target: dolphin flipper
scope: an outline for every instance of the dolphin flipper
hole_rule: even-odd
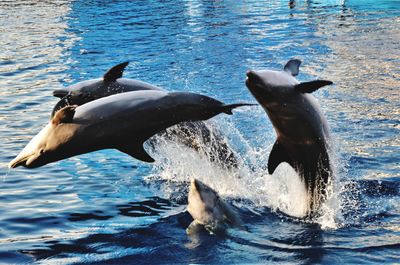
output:
[[[130,63],[128,62],[124,62],[113,67],[106,72],[103,77],[104,81],[105,82],[107,83],[116,81],[117,79],[122,77],[124,71],[126,66]]]
[[[301,93],[311,93],[324,86],[333,84],[333,82],[325,80],[315,80],[313,81],[307,82],[303,82],[295,86],[295,89]]]
[[[268,170],[269,174],[273,174],[274,171],[279,164],[283,162],[287,162],[288,163],[293,167],[291,160],[287,152],[281,144],[277,141],[276,141],[270,153],[268,161]]]
[[[132,145],[124,146],[117,149],[139,160],[146,162],[151,163],[155,161],[146,151],[143,146],[143,143],[136,143]]]
[[[294,60],[289,60],[284,67],[284,71],[288,72],[289,73],[293,76],[297,76],[299,72],[299,67],[301,63],[301,61],[297,59],[292,59]]]

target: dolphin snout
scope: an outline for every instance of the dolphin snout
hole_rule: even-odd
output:
[[[251,70],[247,70],[246,73],[247,78],[254,79],[259,79],[259,77],[257,73],[255,72],[257,71]]]
[[[8,165],[9,168],[15,168],[19,166],[26,166],[26,163],[29,158],[29,156],[27,157],[22,157],[24,158],[17,157],[11,161]]]
[[[59,89],[54,91],[53,92],[53,96],[60,98],[62,98],[66,96],[69,92],[68,90],[63,89]]]
[[[256,75],[254,71],[252,70],[247,70],[246,73],[247,77],[251,77],[250,78],[255,76]]]
[[[34,153],[33,155],[29,155],[24,157],[17,157],[11,161],[8,165],[9,168],[15,168],[21,166],[25,167],[26,168],[35,168],[39,167],[44,164],[42,164],[39,160],[39,156],[38,158]]]
[[[246,73],[247,78],[246,79],[246,83],[260,83],[261,81],[260,77],[256,72],[256,71],[251,70],[247,70]]]
[[[191,187],[190,188],[194,190],[199,190],[199,184],[197,179],[193,178],[191,181],[191,184],[190,182]]]

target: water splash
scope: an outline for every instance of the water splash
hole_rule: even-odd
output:
[[[234,139],[235,146],[229,139],[225,138],[231,147],[243,147],[238,156],[239,164],[238,168],[227,168],[212,162],[205,156],[178,143],[161,138],[157,139],[157,148],[151,152],[156,161],[152,174],[144,179],[149,182],[161,181],[166,184],[161,186],[163,195],[169,198],[186,198],[188,184],[191,178],[196,178],[206,183],[220,194],[223,198],[232,200],[237,207],[245,207],[251,211],[261,213],[265,207],[277,212],[281,212],[292,217],[301,218],[307,214],[309,198],[303,180],[288,163],[281,163],[271,176],[265,169],[265,158],[268,148],[263,149],[253,148],[232,123],[224,122],[223,127],[229,126],[229,131],[234,133],[236,137],[228,136]],[[342,188],[334,182],[329,189],[329,198],[322,204],[319,215],[311,221],[320,224],[322,229],[336,229],[339,225],[341,218],[341,200]]]
[[[8,177],[8,176],[10,172],[10,168],[8,168],[7,173],[3,175],[2,181],[5,182],[7,177]]]

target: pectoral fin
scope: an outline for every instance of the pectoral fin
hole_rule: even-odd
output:
[[[325,80],[314,80],[316,81],[304,82],[303,82],[295,86],[295,89],[300,92],[303,93],[311,93],[324,86],[333,84],[333,82]]]
[[[146,151],[143,146],[143,142],[135,144],[137,143],[131,145],[125,146],[119,148],[117,149],[139,160],[146,162],[151,163],[155,161]]]
[[[279,164],[283,162],[286,162],[292,165],[291,160],[289,155],[283,146],[277,141],[276,141],[270,153],[268,161],[268,170],[269,174],[273,174],[274,171]]]

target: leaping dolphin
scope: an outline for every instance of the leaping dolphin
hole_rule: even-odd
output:
[[[305,181],[310,197],[310,204],[309,215],[313,215],[320,204],[326,197],[326,189],[332,175],[332,169],[329,156],[329,141],[330,137],[328,124],[316,100],[311,94],[313,92],[321,87],[332,84],[332,81],[320,80],[300,83],[295,77],[299,73],[300,60],[290,60],[285,66],[283,71],[264,70],[258,71],[248,71],[247,74],[246,84],[249,90],[265,110],[273,125],[277,134],[277,138],[269,156],[268,165],[268,170],[271,175],[277,166],[282,162],[286,162],[290,164]]]
[[[16,158],[9,163],[10,169],[19,166],[24,166],[28,168],[36,168],[60,160],[77,155],[102,149],[115,148],[135,158],[147,162],[155,161],[143,148],[143,142],[155,134],[171,126],[184,121],[206,120],[221,113],[232,114],[232,109],[247,104],[234,104],[228,105],[209,97],[193,93],[187,93],[181,92],[169,93],[162,91],[151,90],[147,91],[137,91],[118,94],[92,101],[80,106],[67,106],[58,111],[50,121],[29,143]]]
[[[83,81],[72,85],[62,89],[54,90],[53,95],[62,99],[54,106],[51,116],[54,116],[55,112],[68,105],[81,105],[97,99],[115,94],[143,90],[150,90],[165,91],[164,89],[142,81],[133,79],[123,78],[123,72],[130,62],[123,62],[111,68],[100,78]],[[221,166],[227,168],[236,167],[238,163],[237,157],[234,151],[230,148],[228,143],[223,137],[219,131],[214,129],[210,129],[208,125],[202,121],[191,121],[182,123],[158,134],[166,139],[170,139],[181,143],[197,151],[204,153],[209,160],[217,163]],[[149,143],[153,146],[153,141]]]
[[[56,111],[68,105],[81,105],[97,99],[115,94],[143,90],[153,90],[164,91],[164,89],[139,80],[123,78],[123,73],[129,62],[123,62],[111,68],[100,78],[83,81],[69,86],[65,88],[54,90],[53,95],[62,99],[54,106],[52,113],[52,117]]]

